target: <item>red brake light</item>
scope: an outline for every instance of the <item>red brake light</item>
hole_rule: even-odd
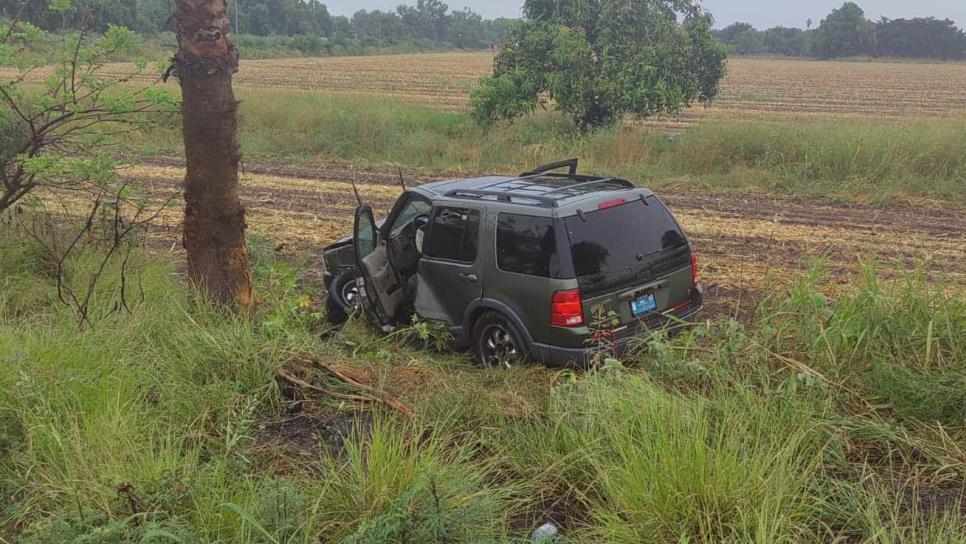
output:
[[[560,291],[554,293],[552,297],[551,306],[551,325],[563,327],[578,327],[584,324],[582,304],[579,288],[574,290]]]
[[[691,262],[692,284],[697,285],[699,281],[700,277],[699,270],[699,265],[696,253],[692,251],[691,258]]]
[[[597,209],[602,210],[615,207],[626,203],[626,199],[622,198],[617,199],[612,200],[599,202]]]

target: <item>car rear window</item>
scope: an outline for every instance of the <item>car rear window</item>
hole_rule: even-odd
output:
[[[498,267],[504,271],[540,277],[559,277],[559,261],[554,226],[551,218],[511,214],[500,214],[498,219],[497,238],[497,251]]]
[[[645,201],[637,199],[620,205],[567,218],[565,222],[570,240],[574,267],[578,280],[592,278],[599,280],[611,277],[624,277],[652,264],[653,258],[663,251],[687,247],[687,240],[665,206],[656,197],[650,197]]]

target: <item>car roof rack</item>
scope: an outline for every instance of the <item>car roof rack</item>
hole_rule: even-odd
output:
[[[569,177],[574,177],[577,175],[578,159],[574,158],[550,163],[539,166],[527,172],[521,174],[521,177],[528,177],[537,174],[544,174],[563,168],[569,168]]]
[[[501,191],[496,191],[481,189],[455,189],[446,193],[447,197],[469,197],[481,200],[487,197],[492,197],[498,201],[510,203],[514,203],[514,199],[530,201],[541,207],[552,208],[557,208],[557,199],[543,195],[533,194],[526,194]]]
[[[579,188],[605,183],[619,183],[624,180],[617,180],[614,178],[601,178],[580,182],[572,185],[560,187],[544,193],[546,195],[568,191]]]

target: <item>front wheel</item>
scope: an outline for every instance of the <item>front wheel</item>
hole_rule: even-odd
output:
[[[526,361],[527,349],[517,328],[501,314],[494,312],[488,312],[479,318],[473,327],[473,349],[477,360],[486,368],[510,368]]]
[[[355,274],[352,270],[341,274],[334,278],[330,285],[329,292],[327,313],[329,321],[335,323],[342,323],[346,321],[349,315],[355,311],[359,306],[361,301],[359,289],[356,284]]]

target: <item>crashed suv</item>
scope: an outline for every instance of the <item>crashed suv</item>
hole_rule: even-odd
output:
[[[619,179],[578,175],[576,159],[546,165],[516,177],[494,176],[429,183],[405,190],[385,220],[377,223],[368,205],[356,208],[354,235],[324,249],[330,315],[337,320],[360,305],[372,320],[387,330],[413,317],[446,323],[458,347],[469,347],[483,365],[504,368],[528,360],[552,364],[580,364],[588,358],[590,340],[605,335],[619,349],[635,336],[660,328],[678,326],[693,318],[703,305],[696,258],[686,235],[663,203],[649,190]],[[569,173],[554,173],[565,167]]]

